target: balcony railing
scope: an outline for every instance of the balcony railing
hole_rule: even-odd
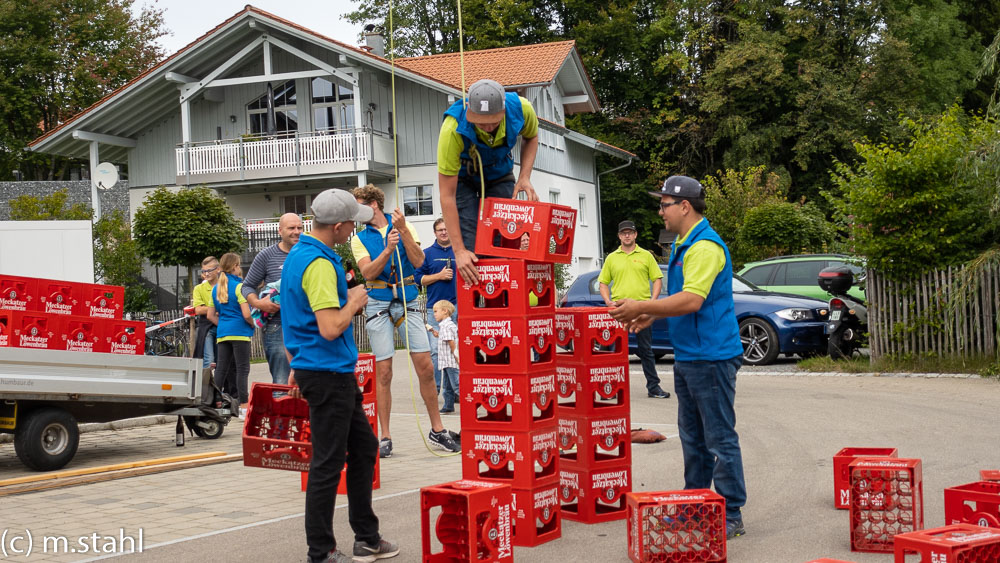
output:
[[[283,136],[268,138],[246,138],[190,143],[175,149],[177,177],[227,174],[238,173],[241,177],[249,172],[253,177],[268,176],[268,171],[285,174],[294,168],[293,174],[318,172],[341,165],[356,167],[359,162],[385,159],[385,152],[381,148],[387,141],[391,147],[391,137],[386,141],[387,135],[366,129],[314,132],[299,132]]]

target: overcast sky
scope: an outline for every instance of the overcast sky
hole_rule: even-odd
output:
[[[358,45],[357,37],[362,26],[353,26],[343,19],[344,14],[354,10],[358,4],[349,0],[322,1],[318,0],[161,0],[151,5],[164,10],[165,27],[173,34],[159,40],[168,55],[175,52],[243,9],[247,3],[334,39],[353,45]],[[137,0],[135,7],[137,11],[142,4],[151,4],[151,0]]]

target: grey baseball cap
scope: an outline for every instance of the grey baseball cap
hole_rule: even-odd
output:
[[[653,191],[647,192],[652,196],[658,199],[663,196],[670,196],[674,197],[695,199],[704,197],[705,193],[704,187],[696,180],[687,176],[675,175],[666,179],[663,183],[659,191]]]
[[[505,113],[505,92],[503,87],[496,81],[489,79],[483,79],[473,83],[468,90],[468,107],[466,113],[466,119],[473,123],[494,123]]]
[[[624,220],[619,223],[618,228],[619,233],[625,230],[637,231],[636,227],[633,221],[629,220]]]
[[[373,218],[373,208],[366,206],[360,205],[352,194],[346,190],[333,188],[325,190],[313,199],[311,208],[316,221],[329,225],[349,221],[366,223]]]

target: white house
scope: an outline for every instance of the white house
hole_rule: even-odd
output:
[[[159,186],[176,187],[205,185],[218,191],[238,216],[252,223],[288,212],[307,214],[312,197],[328,187],[349,188],[372,183],[385,189],[388,207],[401,206],[427,246],[433,239],[431,224],[441,213],[436,192],[436,144],[443,111],[461,95],[462,79],[458,53],[391,60],[384,57],[381,36],[371,36],[365,48],[348,45],[251,6],[246,8],[89,108],[32,142],[31,150],[90,160],[92,170],[100,161],[114,162],[129,181],[131,211],[139,207],[147,193]],[[631,162],[635,155],[565,128],[564,115],[599,110],[599,102],[572,41],[469,52],[465,54],[465,85],[488,76],[532,101],[541,120],[541,140],[531,181],[542,200],[573,206],[580,212],[571,275],[596,268],[602,258],[597,153],[603,152]],[[269,106],[274,110],[269,130]]]

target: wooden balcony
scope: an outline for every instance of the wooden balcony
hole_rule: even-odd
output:
[[[392,137],[387,134],[364,129],[354,129],[345,131],[299,132],[285,136],[258,138],[245,138],[191,143],[175,148],[177,185],[215,184],[241,181],[328,175],[349,172],[381,171],[392,167],[393,155]]]

